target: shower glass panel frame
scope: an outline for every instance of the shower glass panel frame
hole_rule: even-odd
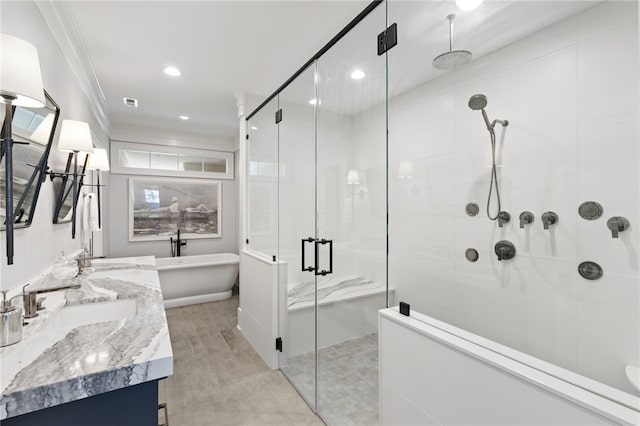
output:
[[[278,246],[278,166],[278,143],[277,126],[274,122],[274,115],[279,106],[277,96],[255,114],[248,126],[250,135],[248,147],[248,160],[247,170],[248,174],[247,185],[247,213],[248,245],[250,249],[268,258],[276,255]]]
[[[377,311],[388,306],[389,299],[386,270],[386,202],[386,54],[377,55],[378,34],[386,30],[386,7],[380,2],[373,2],[349,26],[316,58],[297,73],[249,119],[249,218],[248,222],[249,248],[279,261],[279,333],[283,348],[278,357],[280,369],[313,410],[329,423],[353,424],[377,422]],[[369,386],[363,386],[352,376],[352,389],[345,395],[334,391],[340,380],[349,378],[339,371],[352,371],[354,376],[362,376],[364,364],[369,367],[365,375]],[[353,128],[352,119],[357,114],[367,114],[379,123],[375,133]],[[263,233],[263,223],[272,223],[269,210],[277,215],[277,251],[273,252],[273,232]],[[277,182],[274,196],[273,173],[261,173],[263,163],[276,160]],[[356,406],[356,410],[334,410],[337,399]],[[360,167],[363,157],[377,159],[374,167]],[[357,70],[364,71],[364,77],[355,78],[350,75]],[[353,356],[347,357],[340,355],[350,351]]]
[[[279,329],[282,340],[282,351],[279,355],[279,365],[285,375],[315,412],[317,406],[316,367],[317,332],[316,305],[317,277],[315,273],[315,242],[317,238],[316,174],[316,136],[315,127],[317,107],[308,102],[316,97],[316,66],[315,61],[277,95],[281,120],[278,124],[278,162],[279,166],[278,181],[278,260],[286,265],[280,269],[279,284]]]
[[[329,424],[343,425],[376,424],[378,420],[378,365],[377,346],[378,310],[387,307],[389,295],[386,271],[387,242],[386,223],[386,108],[386,54],[378,55],[377,36],[387,28],[386,9],[384,4],[371,12],[317,60],[317,118],[316,129],[317,147],[316,156],[317,178],[317,238],[328,243],[320,246],[320,270],[331,269],[331,273],[317,278],[317,413]],[[365,127],[355,126],[356,118],[365,116],[371,125]]]

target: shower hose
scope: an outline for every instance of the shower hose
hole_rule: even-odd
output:
[[[492,160],[492,165],[490,185],[487,202],[486,209],[487,215],[490,220],[496,220],[501,212],[501,204],[497,174],[496,161],[496,139],[494,130],[490,129],[491,142]],[[496,215],[494,216],[491,215],[490,209],[492,194],[495,185],[495,190],[498,208]]]

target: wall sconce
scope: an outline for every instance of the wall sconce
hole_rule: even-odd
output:
[[[359,180],[359,171],[357,170],[348,170],[347,177],[347,184],[350,185],[357,185],[360,183]]]
[[[94,150],[91,136],[91,132],[88,123],[74,120],[63,120],[61,130],[58,147],[58,151],[72,152],[74,159],[73,184],[72,213],[72,238],[75,239],[76,229],[76,220],[78,193],[78,156],[80,152],[91,154]]]
[[[89,162],[87,166],[88,170],[95,170],[97,178],[97,195],[98,217],[98,225],[101,229],[101,196],[100,192],[101,190],[100,177],[100,171],[110,171],[108,155],[106,149],[94,148],[94,153],[90,155]]]
[[[403,161],[399,163],[398,174],[398,178],[401,179],[412,179],[413,177],[413,166],[412,162],[408,161]]]
[[[5,118],[4,131],[0,146],[5,158],[5,192],[6,200],[5,204],[6,230],[6,252],[8,266],[13,264],[14,249],[13,226],[14,222],[13,199],[13,152],[12,123],[14,106],[41,107],[45,106],[45,98],[37,49],[30,43],[5,33],[0,33],[0,103],[5,103]]]

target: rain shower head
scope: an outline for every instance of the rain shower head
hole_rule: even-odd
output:
[[[472,53],[466,50],[453,50],[453,21],[455,18],[455,14],[451,14],[446,17],[449,21],[449,36],[450,38],[449,51],[441,54],[434,58],[432,62],[433,67],[439,70],[450,70],[470,62],[472,58]]]
[[[471,61],[472,56],[471,52],[464,50],[456,50],[443,53],[434,58],[432,63],[433,67],[439,70],[449,70],[465,64]]]
[[[481,94],[477,94],[472,96],[471,96],[468,103],[469,107],[473,110],[480,110],[484,109],[487,105],[487,98],[485,95]]]

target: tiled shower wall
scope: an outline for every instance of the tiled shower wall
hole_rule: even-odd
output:
[[[412,308],[625,391],[634,392],[624,376],[625,364],[640,365],[640,340],[638,252],[640,246],[638,116],[638,11],[636,2],[607,2],[476,60],[389,101],[390,225],[389,285],[396,288],[397,299],[411,303]],[[466,106],[470,95],[483,92],[488,98],[487,111],[491,119],[507,119],[511,124],[504,130],[497,125],[499,176],[503,210],[510,212],[513,220],[502,228],[486,217],[485,209],[490,177],[490,139],[480,114]],[[366,111],[353,119],[353,129],[357,167],[375,171],[384,167],[384,158],[367,153],[368,136],[384,130],[384,123],[373,122]],[[589,282],[577,274],[578,263],[588,260],[597,262],[605,269],[603,278]],[[604,214],[599,220],[587,221],[578,216],[578,206],[589,199],[603,204]],[[499,262],[493,251],[495,242],[505,239],[514,243],[518,253],[513,260]],[[625,216],[632,227],[613,240],[605,222],[612,216]],[[559,223],[544,231],[540,216],[547,210],[559,215]],[[520,230],[517,216],[525,210],[535,213],[535,222]],[[470,201],[481,205],[480,215],[467,217],[464,207]],[[464,258],[466,248],[477,248],[480,260],[472,264]],[[402,78],[401,70],[394,71],[391,50],[389,82]],[[369,185],[369,197],[380,191]]]

